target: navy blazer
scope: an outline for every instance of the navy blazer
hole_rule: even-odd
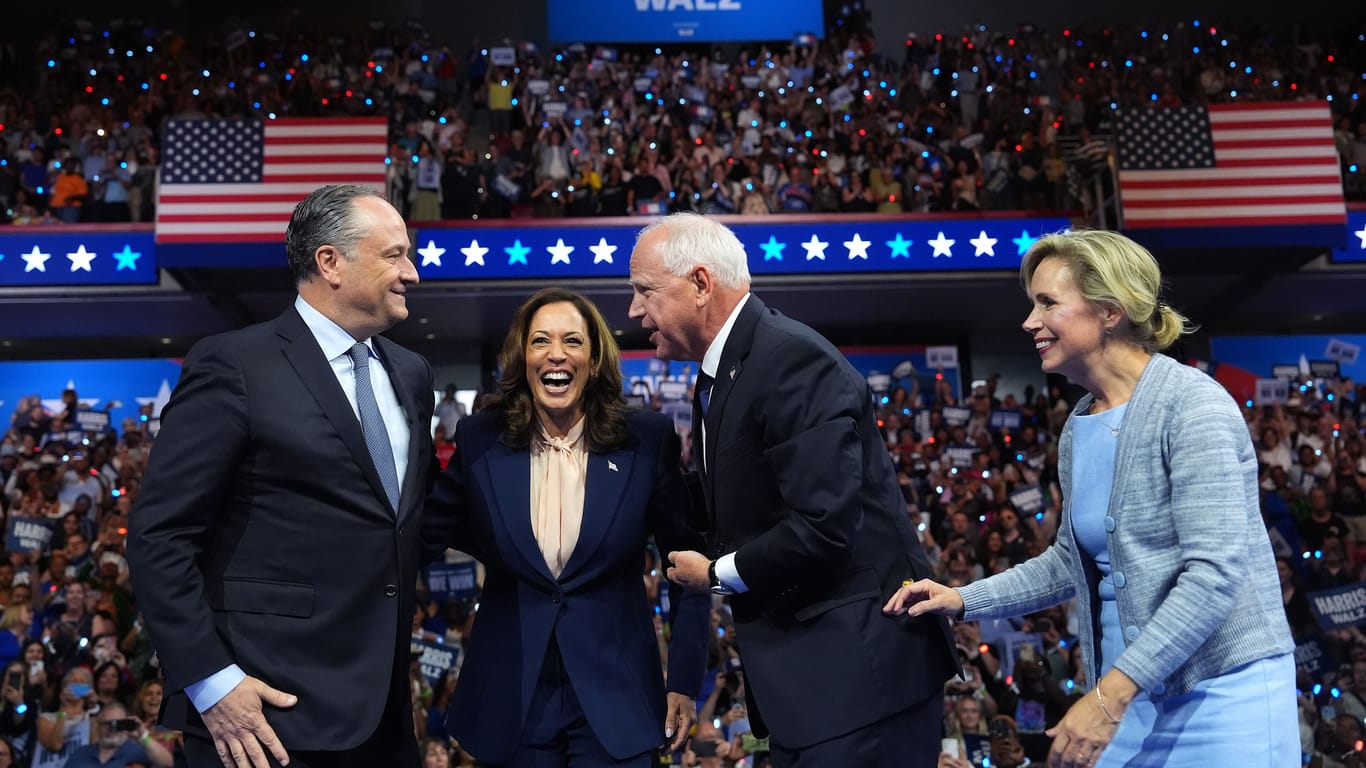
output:
[[[756,734],[770,732],[784,747],[800,749],[865,727],[942,692],[943,684],[958,668],[948,624],[942,617],[884,616],[881,605],[907,579],[933,575],[910,519],[876,417],[868,383],[831,344],[813,330],[770,309],[752,294],[738,315],[723,349],[705,420],[705,468],[701,485],[711,520],[713,555],[735,552],[735,565],[748,590],[730,598],[746,675],[750,719]]]
[[[380,336],[373,340],[409,426],[410,437],[399,510],[392,509],[376,472],[355,413],[313,334],[292,306],[274,321],[203,339],[190,350],[152,451],[146,478],[131,517],[127,546],[134,589],[167,678],[164,724],[204,735],[202,721],[182,689],[233,663],[272,686],[299,696],[294,708],[267,708],[266,716],[287,750],[344,750],[358,745],[376,728],[385,709],[396,659],[406,659],[419,565],[419,517],[431,470],[432,375],[425,359]]]
[[[628,416],[629,444],[614,453],[589,453],[582,525],[578,542],[559,579],[552,577],[530,527],[530,450],[510,448],[500,441],[502,412],[492,411],[461,419],[456,432],[457,449],[426,505],[425,525],[445,530],[449,545],[472,554],[487,569],[475,625],[466,643],[461,679],[447,716],[447,727],[467,751],[486,762],[506,761],[522,741],[532,696],[553,635],[571,683],[594,733],[608,752],[621,759],[659,747],[663,743],[666,696],[658,644],[642,576],[649,536],[654,535],[660,553],[699,548],[700,536],[687,528],[690,499],[679,464],[680,444],[670,419],[652,412],[631,411]],[[670,584],[672,638],[668,650],[668,689],[696,698],[704,671],[710,600],[707,594],[686,594]]]

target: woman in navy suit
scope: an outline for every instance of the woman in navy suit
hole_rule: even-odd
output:
[[[484,764],[498,766],[652,766],[661,745],[679,746],[695,718],[695,700],[703,673],[709,606],[707,594],[686,595],[670,586],[667,695],[653,615],[641,574],[648,538],[654,534],[661,552],[693,548],[695,534],[688,529],[689,497],[679,463],[680,445],[670,419],[654,413],[627,410],[615,341],[601,313],[586,297],[566,289],[548,288],[533,295],[519,308],[502,350],[499,398],[480,413],[461,420],[455,433],[457,450],[427,504],[427,524],[447,528],[449,545],[472,553],[487,568],[478,615],[465,648],[467,655],[447,719],[448,732]]]

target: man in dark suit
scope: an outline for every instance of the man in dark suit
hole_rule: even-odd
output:
[[[641,320],[660,358],[701,362],[694,409],[694,447],[711,524],[711,557],[692,551],[670,553],[668,577],[685,586],[729,595],[748,684],[751,724],[769,732],[776,767],[935,766],[940,745],[943,683],[957,669],[952,641],[945,621],[908,621],[883,615],[882,604],[905,579],[926,577],[931,570],[906,512],[893,467],[877,427],[870,389],[857,371],[819,333],[768,308],[750,292],[744,247],[727,228],[703,216],[677,213],[643,230],[631,258],[632,318]]]
[[[179,383],[165,411],[145,481],[131,517],[128,551],[135,592],[166,674],[168,694],[162,722],[185,732],[190,766],[335,766],[418,765],[408,681],[410,631],[419,561],[419,517],[431,467],[432,375],[425,359],[377,335],[407,316],[404,291],[418,281],[404,222],[392,206],[367,187],[335,186],[317,190],[296,206],[287,230],[285,247],[298,290],[297,300],[277,320],[202,340],[188,353]]]

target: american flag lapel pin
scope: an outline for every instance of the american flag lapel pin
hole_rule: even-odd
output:
[[[617,465],[613,462],[609,460],[608,465],[609,471],[615,472],[619,471]]]
[[[730,380],[733,382],[737,374],[737,369],[733,366],[729,371],[728,375]]]

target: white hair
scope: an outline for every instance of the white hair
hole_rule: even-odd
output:
[[[730,289],[745,289],[751,281],[744,246],[729,228],[706,216],[687,212],[679,212],[658,220],[641,230],[637,237],[637,242],[654,232],[660,232],[657,245],[665,269],[676,276],[686,276],[695,266],[704,266],[713,274],[721,285]]]

